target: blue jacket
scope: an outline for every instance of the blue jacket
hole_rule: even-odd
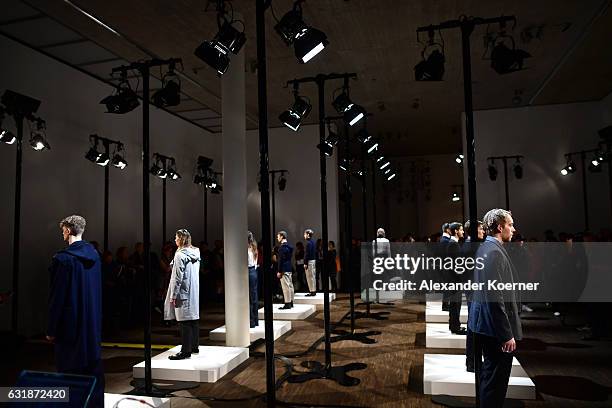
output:
[[[287,241],[283,243],[279,246],[278,267],[278,272],[292,272],[292,265],[291,261],[293,252],[293,248]]]
[[[478,290],[473,292],[469,313],[468,325],[471,331],[496,338],[500,343],[513,339],[522,340],[522,331],[518,308],[518,298],[516,293],[512,291],[502,291],[488,288],[488,281],[497,280],[498,283],[513,283],[516,275],[511,261],[501,243],[492,237],[487,237],[476,252],[476,257],[484,258],[484,268],[480,270],[476,268],[474,272],[474,282],[484,283],[483,290]]]
[[[55,337],[56,359],[56,365],[59,372],[85,367],[101,358],[101,321],[102,317],[101,296],[101,263],[98,253],[92,245],[85,241],[76,241],[67,248],[55,254],[50,267],[50,289],[48,307],[48,320],[47,335]]]
[[[307,242],[304,260],[305,264],[306,264],[310,261],[316,261],[316,244],[312,238],[307,240]]]

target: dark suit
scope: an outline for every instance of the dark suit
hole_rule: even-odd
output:
[[[460,316],[462,297],[462,291],[450,291],[446,293],[446,298],[448,302],[449,320],[449,330],[452,332],[456,332],[461,329]],[[447,241],[446,256],[452,258],[456,258],[462,256],[462,249],[460,243],[450,239]],[[458,282],[462,280],[460,275],[458,275],[453,271],[448,271],[446,278],[447,282]]]
[[[480,408],[501,407],[505,398],[512,365],[513,353],[505,353],[501,351],[502,344],[513,338],[519,341],[522,337],[522,331],[518,308],[518,301],[516,293],[512,291],[501,291],[488,288],[488,281],[496,280],[505,283],[512,283],[516,274],[510,258],[500,242],[492,237],[487,237],[485,241],[477,251],[476,256],[484,259],[484,266],[482,270],[474,269],[474,282],[484,283],[483,290],[473,291],[468,324],[471,331],[475,333],[478,346],[475,358],[477,366],[481,360],[480,351],[484,357],[484,362],[480,371]]]
[[[85,241],[78,241],[54,255],[50,269],[51,286],[49,295],[47,336],[55,337],[56,368],[58,372],[96,376],[97,381],[91,401],[91,407],[103,406],[104,378],[101,362],[101,267],[99,255],[92,245]]]

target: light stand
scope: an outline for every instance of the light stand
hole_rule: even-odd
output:
[[[450,186],[454,189],[453,196],[453,201],[461,201],[462,224],[465,224],[465,210],[464,189],[464,185],[462,184],[454,184]],[[456,190],[460,190],[460,194],[458,195],[459,199],[460,200],[454,200]]]
[[[610,195],[611,207],[612,205],[612,163],[610,162],[611,158],[610,152],[612,148],[612,137],[608,135],[609,136],[602,135],[602,141],[597,148],[593,149],[576,151],[565,154],[569,164],[571,161],[571,157],[575,155],[580,155],[582,178],[581,176],[583,195],[584,218],[585,230],[586,231],[590,230],[587,183],[587,170],[586,166],[587,154],[599,153],[603,151],[603,147],[605,146],[605,153],[607,157],[606,160],[608,164],[608,168],[610,188]],[[603,165],[600,161],[599,166]],[[568,169],[567,165],[564,170]]]
[[[258,102],[259,146],[261,197],[262,243],[263,248],[264,304],[265,346],[266,370],[266,402],[268,407],[275,408],[276,402],[275,389],[274,344],[272,282],[271,266],[272,250],[272,234],[270,230],[270,201],[268,172],[269,168],[268,114],[267,95],[267,80],[265,26],[265,10],[270,6],[271,0],[258,0],[256,4],[257,75],[258,83]]]
[[[521,155],[512,155],[510,156],[497,156],[489,157],[485,160],[490,161],[492,166],[495,160],[502,160],[503,164],[504,172],[505,199],[505,209],[509,211],[510,209],[510,199],[508,179],[508,170],[507,159],[514,159],[518,161],[525,157]]]
[[[167,183],[168,178],[175,181],[181,178],[179,174],[176,170],[176,160],[172,157],[163,155],[159,153],[154,153],[153,157],[155,161],[154,167],[149,171],[154,175],[162,179],[162,248],[165,244],[167,239]],[[160,167],[157,165],[159,164],[163,165]]]
[[[358,333],[355,326],[355,306],[354,293],[355,281],[352,269],[351,271],[353,253],[352,248],[352,237],[353,233],[352,222],[352,200],[351,177],[351,167],[345,168],[344,188],[345,206],[345,221],[346,235],[345,244],[347,248],[346,252],[347,254],[344,264],[349,283],[350,319],[350,331],[342,330],[334,330],[335,336],[329,340],[333,343],[343,341],[357,341],[366,344],[372,344],[377,343],[375,339],[370,338],[370,336],[380,335],[381,331],[370,331]],[[345,124],[344,130],[345,134],[344,152],[344,156],[348,166],[350,166],[350,145],[349,126]],[[348,78],[345,83],[345,87],[348,88]]]
[[[151,373],[151,300],[150,229],[150,199],[149,168],[150,160],[149,156],[150,142],[149,128],[150,70],[153,67],[160,67],[166,65],[174,65],[182,60],[173,58],[166,60],[155,59],[133,63],[127,66],[122,66],[113,68],[112,72],[126,72],[132,70],[138,70],[142,77],[142,105],[143,123],[142,142],[143,154],[142,180],[143,184],[143,232],[144,254],[145,296],[145,323],[144,336],[145,374],[144,389],[134,389],[135,393],[143,392],[149,396],[163,396],[167,393],[153,389]]]
[[[123,144],[119,141],[113,140],[93,134],[94,135],[90,135],[90,141],[92,141],[93,145],[85,156],[85,158],[93,162],[93,163],[104,167],[104,198],[103,245],[104,251],[109,250],[108,226],[109,214],[109,178],[110,174],[109,169],[111,163],[115,164],[115,157],[110,157],[110,145],[116,145],[116,153],[123,149]],[[101,142],[104,148],[104,152],[100,153],[97,149],[98,143]],[[124,168],[127,164],[123,157],[123,167],[118,168]]]
[[[438,25],[432,25],[418,28],[417,33],[424,32],[439,31],[447,29],[451,29],[460,28],[462,35],[462,50],[465,116],[466,132],[466,143],[468,182],[469,210],[469,219],[472,220],[470,227],[469,236],[473,237],[477,237],[477,231],[478,223],[473,221],[478,219],[476,181],[475,152],[474,126],[471,69],[470,37],[475,27],[479,25],[485,25],[498,23],[503,24],[510,21],[514,21],[516,17],[504,16],[492,18],[468,17],[463,17],[457,20],[446,21]],[[476,361],[475,384],[476,405],[480,406],[479,380],[480,362],[480,356],[475,356]]]
[[[376,204],[377,206],[376,193],[376,172],[375,159],[370,159],[371,167],[371,175],[372,193],[373,227],[377,229],[377,209]],[[390,306],[394,306],[394,302],[380,302],[379,290],[376,290],[376,299],[374,303],[381,305]]]
[[[8,90],[3,94],[1,101],[4,106],[3,111],[14,118],[17,132],[16,139],[16,160],[15,181],[14,214],[13,249],[13,267],[12,286],[11,331],[14,336],[18,336],[19,285],[20,251],[20,227],[22,168],[23,154],[22,147],[24,119],[33,120],[35,119],[33,115],[38,109],[41,102],[37,100],[15,92]]]
[[[363,243],[368,242],[367,234],[368,228],[368,223],[367,192],[367,156],[365,144],[361,144],[361,173],[359,177],[362,187],[362,199],[364,231],[363,234]],[[368,279],[365,290],[365,298],[366,312],[356,312],[356,318],[358,319],[365,318],[377,320],[387,320],[390,312],[371,312],[371,304],[369,292],[370,292],[370,283]]]
[[[326,155],[320,148],[320,177],[321,197],[323,256],[322,272],[324,304],[324,324],[325,364],[315,361],[302,362],[302,366],[311,370],[307,373],[288,376],[288,383],[299,383],[315,379],[329,379],[345,386],[353,386],[360,383],[360,379],[347,375],[348,371],[365,369],[367,365],[363,363],[353,363],[343,366],[332,366],[331,355],[329,288],[329,272],[325,266],[328,252],[327,185],[326,175]],[[322,147],[325,142],[325,82],[329,80],[357,78],[355,73],[337,74],[320,74],[315,77],[308,77],[287,81],[288,86],[303,83],[313,83],[317,84],[318,96],[319,142]]]
[[[276,189],[276,174],[281,174],[282,177],[286,173],[288,173],[288,170],[282,169],[280,170],[268,170],[271,177],[272,195],[271,201],[272,207],[272,230],[275,234],[279,231],[276,230],[276,203],[275,199]],[[281,191],[285,189],[283,188]]]

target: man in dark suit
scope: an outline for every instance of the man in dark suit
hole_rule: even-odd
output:
[[[55,344],[56,367],[58,372],[94,376],[97,381],[90,401],[90,407],[104,407],[104,374],[101,362],[101,263],[98,253],[92,245],[81,238],[86,226],[85,218],[77,215],[73,215],[61,220],[60,225],[64,240],[69,246],[54,255],[50,269],[51,286],[49,295],[47,339]]]
[[[439,243],[444,245],[448,243],[450,240],[450,228],[449,230],[450,223],[446,222],[444,223],[443,223],[441,228],[442,232],[442,236],[440,238]],[[449,301],[447,296],[446,293],[443,293],[442,308],[443,311],[449,311]]]
[[[447,298],[449,302],[449,329],[453,334],[464,335],[468,334],[466,328],[461,327],[460,319],[460,315],[462,300],[462,291],[451,291],[447,293]],[[457,222],[453,222],[449,224],[450,235],[450,239],[447,244],[446,256],[452,258],[463,257],[463,250],[460,241],[463,237],[464,232],[462,224]],[[455,271],[449,271],[448,281],[453,282],[458,282],[462,281],[462,276],[455,273]]]
[[[522,338],[522,330],[519,316],[517,294],[513,291],[502,291],[490,288],[488,282],[496,280],[500,283],[514,283],[515,268],[502,244],[510,242],[515,231],[511,212],[501,209],[492,209],[484,216],[483,223],[488,236],[478,249],[476,256],[484,260],[484,268],[474,270],[474,281],[483,284],[483,290],[474,291],[470,307],[469,328],[475,335],[476,352],[474,357],[480,388],[480,408],[503,407],[517,341]],[[485,357],[481,364],[481,355]]]

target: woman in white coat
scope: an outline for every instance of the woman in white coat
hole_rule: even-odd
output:
[[[168,358],[172,360],[177,360],[190,358],[191,354],[199,352],[199,282],[200,254],[199,249],[191,245],[191,236],[188,230],[182,228],[176,232],[175,241],[178,248],[172,262],[172,272],[164,305],[164,320],[178,320],[181,332],[182,344],[180,352]]]

